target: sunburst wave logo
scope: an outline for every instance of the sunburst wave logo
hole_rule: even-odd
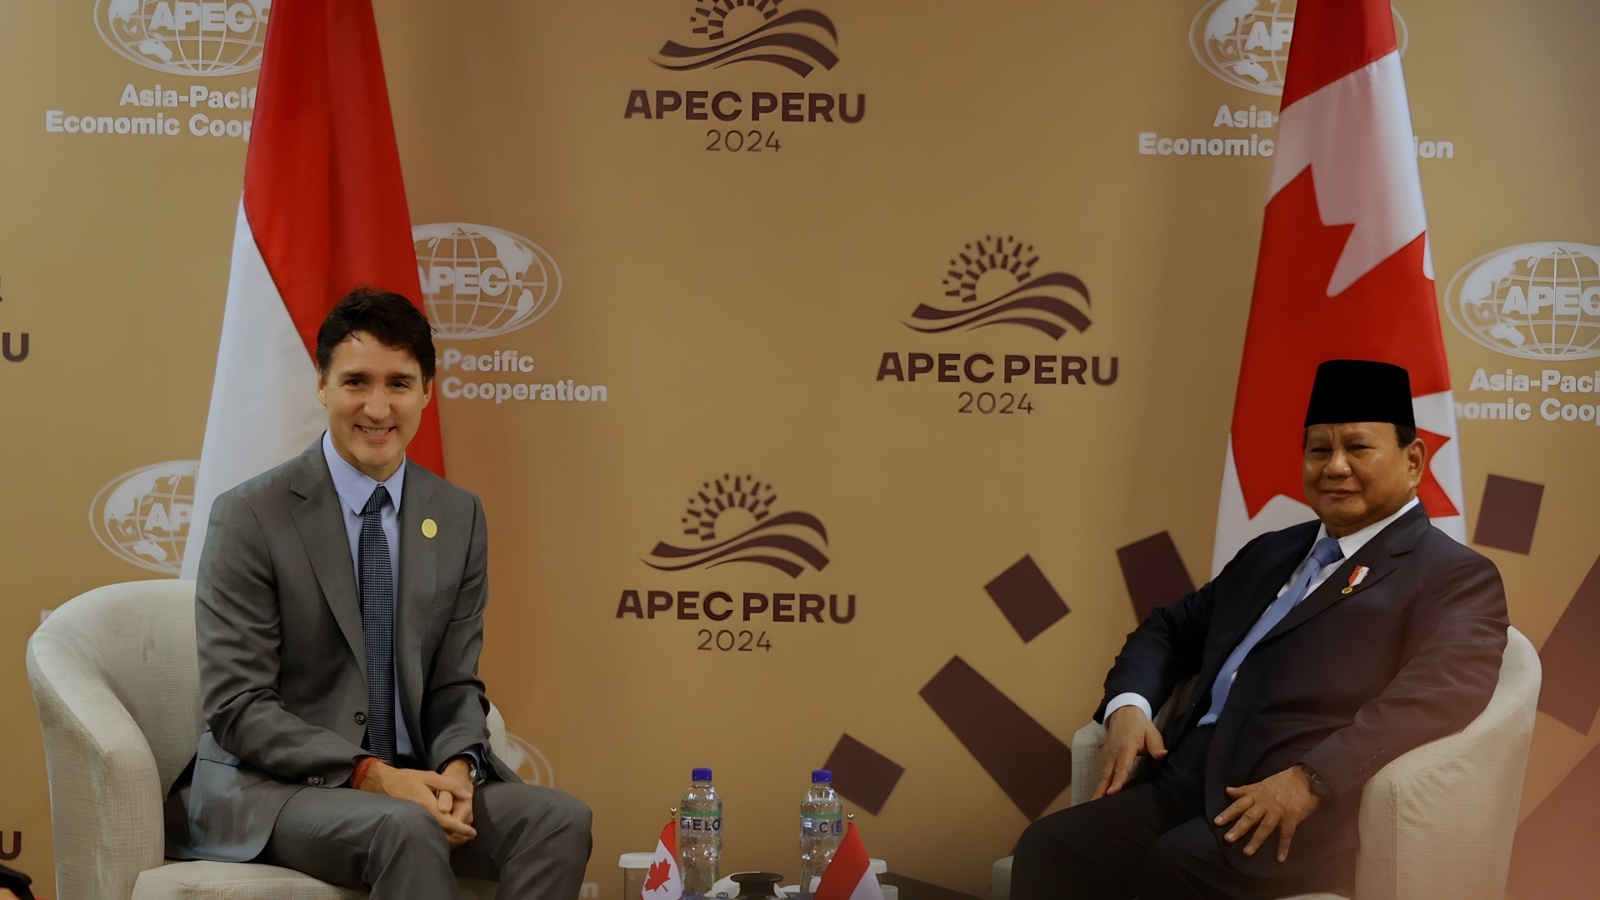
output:
[[[660,67],[676,71],[685,71],[709,67],[717,68],[743,62],[756,62],[781,66],[804,78],[818,68],[830,70],[837,64],[837,29],[829,17],[815,10],[803,9],[781,12],[782,0],[702,0],[695,3],[690,18],[690,32],[695,35],[694,46],[668,40],[651,60]]]
[[[643,562],[661,571],[679,571],[694,568],[712,568],[730,563],[743,562],[770,566],[796,578],[808,568],[821,572],[830,562],[824,551],[828,538],[823,522],[811,514],[798,511],[781,511],[777,507],[778,496],[772,485],[747,474],[738,476],[726,474],[703,483],[689,498],[681,521],[684,547],[664,541],[658,542]]]
[[[985,237],[967,244],[950,260],[943,282],[945,300],[940,305],[919,304],[905,324],[917,332],[932,333],[977,329],[997,325],[1013,325],[1034,329],[1058,340],[1070,330],[1084,332],[1093,324],[1084,310],[1090,303],[1089,289],[1079,277],[1058,270],[1035,274],[1041,258],[1033,246],[1010,235]]]

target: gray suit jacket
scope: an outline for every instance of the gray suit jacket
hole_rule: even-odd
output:
[[[206,725],[195,758],[174,785],[166,806],[168,857],[246,862],[262,852],[284,803],[300,789],[342,789],[361,755],[367,699],[360,601],[341,509],[319,440],[298,457],[221,495],[213,506],[197,581],[196,614],[202,706]],[[515,772],[488,751],[487,700],[477,673],[487,592],[486,522],[478,498],[409,461],[399,521],[399,574],[395,656],[406,724],[421,762],[434,770],[470,747],[481,746],[488,757],[490,778],[518,782]],[[427,518],[437,524],[437,534],[428,539],[421,528]]]

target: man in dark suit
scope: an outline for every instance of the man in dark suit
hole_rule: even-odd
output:
[[[300,456],[219,496],[213,508],[197,580],[196,614],[204,731],[194,760],[175,784],[166,808],[169,857],[264,862],[302,871],[334,884],[368,888],[374,898],[449,898],[456,895],[455,873],[499,880],[501,897],[572,900],[578,896],[591,847],[590,812],[579,800],[549,788],[525,785],[488,747],[487,702],[477,671],[487,593],[487,533],[479,499],[404,458],[432,394],[435,359],[429,322],[409,300],[394,294],[359,289],[337,304],[317,335],[318,396],[328,411],[328,431]]]
[[[1299,893],[1347,888],[1353,881],[1361,787],[1385,763],[1421,744],[1461,729],[1485,708],[1497,682],[1508,622],[1503,587],[1493,563],[1432,527],[1416,499],[1428,452],[1416,435],[1408,376],[1399,366],[1338,359],[1319,366],[1305,423],[1303,477],[1306,498],[1319,520],[1260,536],[1245,546],[1214,580],[1152,616],[1129,637],[1108,676],[1098,719],[1108,726],[1102,770],[1094,801],[1041,818],[1022,834],[1013,865],[1013,894],[1021,900],[1073,898],[1276,898]],[[1196,678],[1192,699],[1162,734],[1150,717],[1182,681]],[[1137,777],[1129,778],[1140,754],[1154,759]]]

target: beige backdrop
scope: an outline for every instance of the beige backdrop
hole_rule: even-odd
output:
[[[919,693],[956,656],[1062,743],[1091,715],[1105,669],[1135,618],[1116,550],[1166,532],[1194,580],[1205,576],[1260,225],[1291,0],[1260,0],[1245,18],[1216,25],[1205,0],[1122,3],[782,0],[774,29],[816,42],[776,52],[805,66],[750,59],[676,72],[662,45],[705,46],[704,8],[730,41],[765,22],[755,4],[666,0],[593,3],[381,1],[377,11],[428,300],[443,331],[440,382],[449,476],[484,497],[492,528],[493,595],[482,671],[523,752],[523,774],[583,796],[597,811],[590,894],[618,898],[617,853],[649,847],[696,764],[713,766],[726,804],[726,868],[795,872],[795,809],[807,777],[847,736],[904,770],[897,781],[853,768],[851,805],[871,853],[908,877],[977,895],[1029,819]],[[1,729],[0,854],[52,887],[48,790],[22,653],[41,613],[98,584],[170,575],[181,551],[219,330],[249,108],[252,25],[247,2],[211,36],[198,4],[71,2],[0,4],[0,296],[4,594],[0,597]],[[1545,486],[1528,553],[1480,544],[1506,576],[1513,623],[1544,646],[1600,551],[1594,383],[1600,251],[1593,161],[1599,8],[1585,0],[1412,0],[1398,5],[1440,296],[1457,400],[1471,535],[1491,475]],[[928,335],[912,329],[918,304],[951,309],[950,261],[981,239],[1033,276],[1066,272],[1084,283],[1090,327],[1055,337],[1017,324]],[[984,587],[1027,556],[1071,612],[1025,642]],[[1523,809],[1531,815],[1595,747],[1598,736],[1541,713]],[[1503,304],[1515,285],[1577,290],[1557,348],[1535,355],[1539,328],[1484,318],[1483,289]],[[794,566],[691,555],[680,572],[666,548],[713,546],[787,513],[788,547],[738,550]],[[954,354],[950,379],[897,380],[884,355],[905,370],[915,354]],[[679,618],[678,592],[730,594],[725,621]],[[785,592],[837,598],[820,621],[785,621]],[[1525,390],[1469,389],[1478,370],[1532,374]],[[196,47],[208,36],[240,74],[199,74]],[[1015,286],[1012,273],[994,270],[968,289],[982,300]],[[1039,357],[1053,375],[1085,359],[1087,384],[1039,383]],[[1050,773],[1034,773],[1024,794],[1058,809]],[[980,353],[1003,374],[974,384],[961,367]],[[1488,418],[1508,398],[1531,405],[1527,421]],[[140,21],[175,39],[151,50],[130,29]],[[1028,360],[1027,376],[1003,383],[1007,354]],[[1545,369],[1588,381],[1540,390]],[[671,593],[673,609],[649,617],[651,591]],[[763,594],[767,609],[744,620],[744,593]]]

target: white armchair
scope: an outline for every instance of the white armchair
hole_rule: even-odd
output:
[[[1484,711],[1466,728],[1401,755],[1382,768],[1363,788],[1359,821],[1360,844],[1354,900],[1503,900],[1541,679],[1539,655],[1525,636],[1511,627],[1495,694]],[[1098,778],[1100,753],[1107,736],[1103,725],[1091,722],[1076,733],[1073,743],[1072,805],[1089,801]],[[992,900],[1009,900],[1010,857],[994,865]],[[1343,900],[1334,894],[1314,894],[1287,900]],[[1158,719],[1183,700],[1165,706]]]
[[[338,888],[296,872],[263,864],[164,861],[163,800],[194,751],[202,731],[192,581],[152,580],[105,586],[80,595],[54,611],[28,641],[27,668],[43,731],[50,790],[58,900],[200,900],[361,900],[366,892]],[[462,896],[471,900],[493,900],[494,884],[461,878]],[[491,747],[503,757],[507,753],[503,721],[497,710],[490,710]]]

